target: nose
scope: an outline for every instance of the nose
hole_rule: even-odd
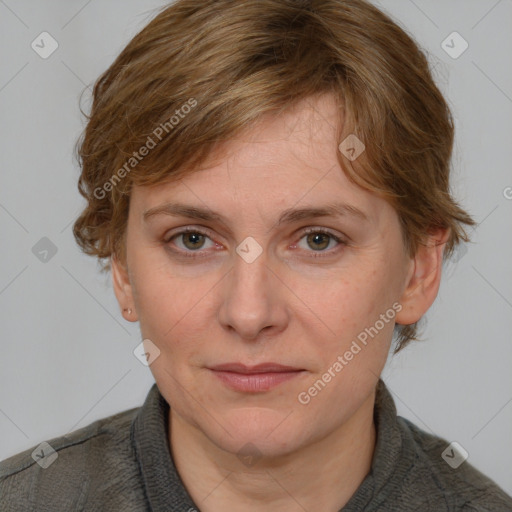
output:
[[[265,329],[265,335],[275,334],[285,329],[289,318],[289,312],[285,301],[287,289],[275,270],[270,268],[264,251],[253,261],[246,259],[235,252],[233,267],[223,281],[223,300],[218,313],[220,323],[224,328],[235,331],[241,339],[255,341],[261,338],[261,332]]]

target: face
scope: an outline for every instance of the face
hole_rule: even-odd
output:
[[[149,188],[135,187],[132,193],[127,230],[127,269],[113,262],[114,287],[121,307],[134,307],[143,338],[151,340],[161,353],[149,366],[161,392],[179,420],[219,447],[235,454],[250,441],[264,454],[287,454],[325,437],[349,421],[372,393],[387,358],[395,322],[411,308],[403,305],[416,267],[405,251],[398,215],[386,201],[350,182],[339,165],[335,129],[338,113],[333,98],[327,95],[302,103],[282,117],[266,117],[224,146],[222,155],[180,181]],[[193,216],[203,209],[211,216]]]

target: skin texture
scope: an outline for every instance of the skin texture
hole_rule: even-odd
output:
[[[338,510],[348,501],[370,469],[376,439],[373,412],[376,384],[387,359],[395,323],[415,323],[431,305],[438,292],[443,248],[448,232],[435,231],[412,259],[405,250],[398,216],[390,203],[348,181],[337,160],[336,120],[340,115],[330,94],[307,99],[280,117],[266,116],[224,145],[214,159],[180,181],[133,189],[128,220],[126,263],[112,259],[113,285],[120,307],[134,310],[124,318],[140,322],[142,337],[155,343],[161,354],[149,365],[160,390],[171,406],[169,435],[172,455],[185,486],[202,511],[234,510],[255,511]],[[265,392],[249,393],[229,389],[208,367],[227,362],[241,362],[249,366],[272,361],[304,370],[291,379]],[[352,214],[304,219],[280,225],[276,221],[287,208],[318,207],[339,201],[363,211],[365,219]],[[224,221],[210,221],[160,214],[143,221],[144,212],[163,203],[177,201],[221,213]],[[372,326],[395,303],[401,309],[337,372],[332,367],[364,329]],[[249,236],[260,245],[262,253],[249,264],[235,250]],[[297,399],[331,368],[330,381],[305,404]],[[175,234],[188,225],[207,236]],[[317,233],[325,229],[342,241]],[[253,455],[252,459],[239,458],[239,453]],[[314,228],[313,234],[304,233],[306,228]]]

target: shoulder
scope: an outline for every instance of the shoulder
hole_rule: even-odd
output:
[[[407,419],[398,416],[398,422],[403,433],[405,442],[409,444],[414,453],[414,469],[407,474],[411,491],[424,492],[428,487],[429,495],[426,504],[431,500],[436,504],[436,496],[445,503],[448,510],[460,510],[470,512],[481,512],[512,511],[512,498],[501,489],[496,483],[479,471],[466,460],[467,456],[464,449],[450,443],[446,440],[426,432]]]
[[[101,509],[103,504],[102,497],[108,493],[115,495],[121,489],[129,494],[137,489],[138,471],[135,455],[130,438],[132,421],[140,408],[133,408],[96,421],[85,427],[41,443],[0,462],[0,491],[2,511],[41,510],[84,510],[92,495]]]

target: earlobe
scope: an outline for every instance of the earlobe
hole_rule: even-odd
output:
[[[130,321],[137,321],[137,315],[134,304],[132,286],[127,268],[113,255],[111,258],[111,266],[113,289],[120,307],[125,318]]]
[[[424,243],[420,244],[411,262],[411,270],[408,275],[407,281],[400,302],[402,309],[396,316],[396,323],[402,325],[409,325],[417,322],[427,311],[434,301],[438,293],[440,284],[443,259],[443,251],[449,236],[449,229],[438,229],[430,235]]]

